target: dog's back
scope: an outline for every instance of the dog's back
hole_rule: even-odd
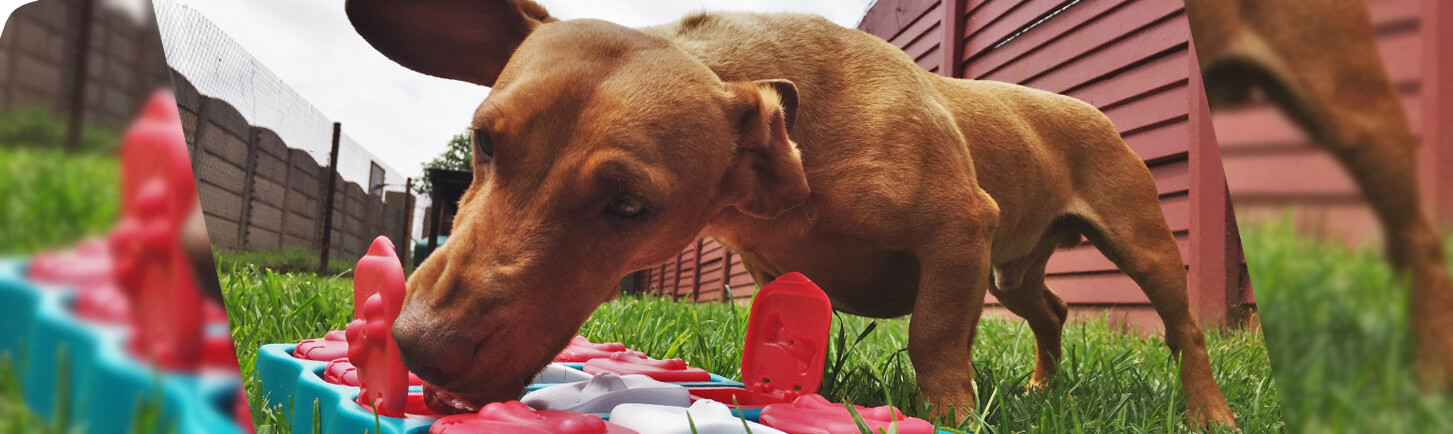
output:
[[[925,148],[946,154],[971,154],[977,183],[999,203],[1002,234],[1035,234],[1052,219],[1076,206],[1077,188],[1099,188],[1105,184],[1092,181],[1109,173],[1138,173],[1130,189],[1154,194],[1153,179],[1139,158],[1123,142],[1109,120],[1093,106],[1071,97],[1008,83],[940,77],[923,69],[899,48],[867,33],[842,27],[813,15],[701,12],[672,23],[642,30],[667,39],[705,64],[726,81],[785,78],[797,84],[802,100],[793,137],[801,148],[808,173],[824,173],[852,177],[853,172],[881,176],[883,170],[923,164]],[[953,131],[936,137],[904,136],[905,127],[938,123],[926,130],[949,129]],[[1026,236],[1022,246],[998,246],[1014,252],[1029,249],[1033,236]]]

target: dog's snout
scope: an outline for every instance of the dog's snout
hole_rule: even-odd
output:
[[[395,323],[392,332],[406,367],[420,378],[432,384],[447,384],[452,380],[465,373],[471,363],[477,343],[463,338],[442,325],[406,311]]]

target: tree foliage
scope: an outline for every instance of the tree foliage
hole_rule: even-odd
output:
[[[432,191],[432,186],[427,176],[427,169],[431,168],[468,171],[472,170],[472,147],[469,133],[467,131],[463,133],[454,135],[447,144],[445,151],[430,161],[423,163],[422,167],[426,170],[425,176],[415,183],[415,192],[428,197]]]

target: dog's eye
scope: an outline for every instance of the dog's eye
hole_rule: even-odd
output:
[[[611,214],[623,218],[630,218],[638,215],[645,209],[639,200],[632,196],[627,194],[620,194],[613,198],[607,206],[606,211]]]
[[[471,130],[471,140],[474,152],[484,156],[491,157],[493,152],[492,141],[489,135],[486,131],[475,130]]]

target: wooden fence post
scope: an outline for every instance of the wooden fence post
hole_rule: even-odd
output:
[[[198,174],[198,180],[202,179],[201,172],[201,157],[205,149],[203,137],[204,132],[210,123],[209,107],[211,98],[207,98],[199,93],[197,95],[199,101],[196,108],[196,118],[193,130],[193,151],[190,157],[192,167]]]
[[[413,196],[412,192],[413,182],[412,177],[407,177],[404,194],[403,214],[401,217],[401,225],[399,237],[400,248],[398,249],[400,262],[408,265],[412,251],[412,247],[409,242],[412,226],[413,204]]]
[[[1420,24],[1423,52],[1420,84],[1421,114],[1421,130],[1420,167],[1424,197],[1429,198],[1427,208],[1438,222],[1453,222],[1453,127],[1447,120],[1453,120],[1453,5],[1444,0],[1423,0],[1420,18]]]
[[[248,237],[248,227],[250,223],[251,211],[254,200],[254,186],[256,182],[256,168],[260,143],[259,127],[249,126],[247,138],[247,151],[244,164],[243,186],[242,186],[240,214],[237,219],[238,223],[237,234],[238,248],[246,249],[250,247]]]
[[[327,177],[323,211],[323,224],[322,228],[320,261],[318,275],[327,275],[331,245],[334,203],[336,188],[336,181],[338,177],[338,155],[341,132],[341,123],[334,121],[329,168]]]
[[[671,294],[674,301],[679,301],[681,297],[680,285],[682,277],[681,275],[682,271],[681,267],[684,256],[684,250],[678,252],[674,268],[675,270],[673,281],[673,288]]]
[[[730,281],[732,265],[732,253],[731,249],[722,244],[723,255],[722,262],[723,260],[722,282],[723,288],[721,296],[721,301],[725,302],[729,302],[734,294],[729,296],[727,289],[730,287]]]
[[[80,149],[84,131],[87,82],[90,68],[89,62],[92,33],[92,28],[95,23],[95,8],[96,0],[81,0],[78,18],[78,37],[75,49],[75,66],[71,83],[71,93],[68,122],[67,141],[72,150]]]
[[[292,174],[294,169],[292,159],[294,153],[285,148],[282,158],[286,170],[282,184],[283,192],[281,207],[281,225],[279,233],[279,240],[278,244],[279,248],[285,248],[287,244],[291,205],[290,198],[293,193],[292,183],[293,179]]]
[[[952,78],[962,77],[961,65],[964,42],[965,19],[964,14],[967,0],[942,0],[944,14],[941,24],[943,31],[943,40],[940,46],[940,50],[944,56],[939,71],[940,75]]]
[[[1190,238],[1188,285],[1192,312],[1198,315],[1201,322],[1210,326],[1224,326],[1229,309],[1230,285],[1238,283],[1239,279],[1228,279],[1227,254],[1227,215],[1228,199],[1224,173],[1195,52],[1194,45],[1189,42],[1189,96],[1189,139],[1188,162],[1189,166]]]
[[[702,260],[701,256],[703,251],[703,241],[701,238],[697,238],[695,246],[695,252],[691,292],[693,302],[699,301],[700,297],[700,290],[701,270]]]

